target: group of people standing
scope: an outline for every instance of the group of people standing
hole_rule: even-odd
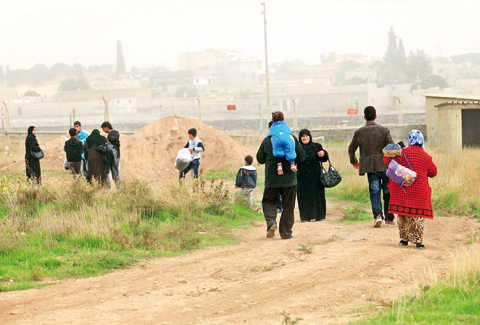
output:
[[[383,151],[386,146],[394,143],[389,130],[375,122],[377,117],[375,107],[369,106],[364,109],[365,125],[356,131],[348,149],[351,165],[359,171],[360,176],[367,174],[369,185],[370,198],[375,228],[379,228],[384,221],[388,225],[395,225],[395,213],[397,215],[400,238],[399,245],[406,246],[409,242],[415,244],[417,249],[425,249],[423,241],[425,218],[434,219],[431,198],[431,190],[428,179],[437,175],[437,169],[430,156],[424,150],[425,144],[423,134],[417,130],[412,130],[408,136],[408,147],[401,150],[402,154],[396,157],[385,157]],[[329,161],[329,156],[320,143],[315,143],[309,130],[301,130],[298,137],[300,141],[284,125],[279,134],[283,141],[276,140],[274,134],[270,134],[263,140],[257,153],[258,164],[265,164],[265,187],[262,202],[263,211],[267,226],[267,238],[273,238],[277,229],[282,239],[293,238],[292,228],[294,223],[295,196],[298,200],[301,222],[324,220],[326,215],[325,189],[320,179],[321,163]],[[405,187],[389,180],[386,170],[393,158],[400,166],[410,167],[418,175],[411,186]],[[275,112],[270,126],[283,121],[283,113]],[[276,204],[280,196],[283,209],[278,226]],[[360,158],[356,159],[356,151],[360,147]],[[381,196],[383,192],[384,203],[382,208]],[[291,143],[285,136],[285,132],[291,139]]]
[[[101,136],[99,129],[94,129],[91,134],[82,129],[82,125],[80,121],[76,121],[73,128],[69,129],[69,133],[70,139],[66,140],[64,148],[66,160],[65,168],[69,170],[75,178],[83,175],[89,182],[95,181],[102,185],[110,185],[109,173],[111,173],[113,179],[118,186],[120,182],[119,166],[120,162],[120,133],[112,128],[111,123],[107,121],[102,123],[101,127],[107,137]],[[25,155],[27,179],[39,184],[41,183],[41,174],[40,159],[36,153],[42,152],[37,140],[36,135],[37,129],[33,126],[29,126],[25,144],[26,153]]]

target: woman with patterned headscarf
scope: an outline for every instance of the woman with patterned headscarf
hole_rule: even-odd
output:
[[[31,152],[40,152],[41,150],[36,137],[36,130],[35,126],[30,126],[28,129],[28,134],[25,141],[25,146],[26,154],[25,152],[26,172],[27,180],[31,180],[35,183],[40,184],[41,180],[41,174],[40,161],[33,156]]]
[[[409,242],[416,245],[417,249],[425,249],[423,238],[425,226],[425,219],[433,219],[433,213],[431,197],[432,191],[430,187],[428,178],[434,178],[437,174],[437,166],[432,162],[432,157],[424,151],[425,143],[423,134],[418,130],[411,130],[408,136],[408,146],[401,155],[394,158],[384,157],[384,163],[388,166],[393,158],[401,165],[416,172],[417,176],[413,184],[408,187],[402,187],[398,184],[392,181],[389,184],[389,189],[391,194],[389,206],[389,212],[398,215],[398,224],[400,236],[400,245],[407,246]]]

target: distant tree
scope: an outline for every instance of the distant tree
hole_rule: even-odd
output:
[[[348,69],[356,69],[361,67],[362,65],[358,61],[350,59],[350,60],[345,61],[340,63],[337,68],[336,73],[336,79],[341,83],[346,80],[345,79],[345,71]]]
[[[90,86],[86,78],[82,76],[77,76],[79,77],[71,78],[67,79],[61,83],[59,87],[59,91],[70,91],[89,90]]]
[[[73,68],[70,66],[64,63],[58,62],[59,63],[55,63],[50,69],[50,75],[52,79],[60,76],[65,75],[73,74]]]
[[[349,79],[343,82],[342,85],[354,85],[363,84],[367,83],[367,79],[366,78],[362,78],[357,76],[354,77]]]
[[[51,79],[50,69],[44,64],[36,64],[30,68],[29,73],[30,73],[29,80],[32,84],[37,85],[41,85],[45,83],[47,81]]]
[[[399,39],[398,45],[397,42],[397,37],[395,34],[392,26],[388,34],[388,43],[387,50],[384,56],[384,63],[379,67],[378,72],[379,78],[382,84],[390,84],[406,82],[409,79],[406,72],[407,68],[407,62],[403,40]]]
[[[6,83],[8,87],[14,87],[19,85],[28,84],[30,79],[30,73],[28,70],[24,69],[9,70],[7,66],[6,81]]]
[[[479,66],[480,64],[480,53],[466,53],[468,54],[457,55],[451,56],[451,60],[456,64],[467,63],[472,63],[473,66]]]
[[[185,85],[181,87],[174,93],[173,97],[178,98],[194,98],[198,96],[198,94],[196,88],[192,86],[187,86]]]
[[[120,75],[124,75],[127,73],[123,54],[122,46],[120,41],[118,39],[117,44],[117,56],[116,69],[116,73],[117,79]]]
[[[29,90],[25,92],[24,96],[27,97],[40,97],[41,95],[34,90]]]
[[[5,82],[5,80],[4,67],[2,66],[0,66],[0,86],[3,86]]]
[[[73,66],[73,74],[79,76],[83,75],[84,74],[84,70],[83,66],[79,63],[75,63]]]
[[[430,75],[420,82],[415,83],[411,86],[411,90],[419,89],[440,88],[444,88],[448,87],[448,84],[444,78],[440,76],[436,75]]]
[[[407,59],[407,74],[411,80],[423,80],[427,77],[431,75],[433,70],[431,64],[432,58],[423,51],[417,50],[416,53],[411,52]]]
[[[336,52],[332,51],[327,54],[323,53],[321,55],[321,60],[322,64],[328,63],[335,62],[336,56]]]

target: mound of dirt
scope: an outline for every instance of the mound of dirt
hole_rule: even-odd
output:
[[[121,135],[121,154],[120,173],[121,177],[151,180],[159,180],[170,179],[178,177],[178,171],[174,169],[174,164],[178,151],[183,148],[188,141],[188,132],[189,128],[195,128],[207,151],[201,154],[201,167],[205,171],[212,169],[226,169],[233,166],[239,166],[243,164],[245,155],[252,155],[251,151],[224,133],[212,127],[193,119],[176,116],[168,116],[152,122],[139,130],[132,136]],[[64,148],[65,135],[40,146],[44,151],[45,157],[41,162],[41,170],[62,171],[65,157]],[[23,160],[5,167],[5,171],[18,172],[25,170],[25,164]]]
[[[45,156],[41,161],[41,169],[51,171],[60,171],[65,170],[64,167],[65,153],[63,150],[65,142],[65,138],[69,138],[69,134],[65,134],[65,136],[61,136],[44,144],[40,143],[39,142],[40,146],[44,152]],[[23,159],[4,168],[4,170],[11,172],[19,172],[25,170],[25,162]]]
[[[121,163],[120,170],[123,175],[130,178],[143,178],[149,180],[171,179],[178,176],[178,171],[174,169],[174,164],[178,151],[183,148],[188,141],[188,132],[189,128],[195,128],[205,147],[205,152],[201,154],[201,166],[205,171],[211,169],[224,169],[234,166],[242,165],[246,155],[253,154],[248,149],[222,132],[212,127],[193,119],[181,117],[175,115],[162,118],[151,123],[138,131],[132,136],[123,138],[121,153]]]

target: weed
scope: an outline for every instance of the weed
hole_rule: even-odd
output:
[[[284,311],[280,314],[283,316],[282,323],[282,324],[287,325],[294,325],[298,323],[303,319],[298,317],[297,316],[294,320],[286,311]]]
[[[311,254],[313,253],[315,244],[310,242],[306,243],[308,244],[300,244],[301,247],[299,248],[297,248],[297,250],[303,252],[305,254]]]

